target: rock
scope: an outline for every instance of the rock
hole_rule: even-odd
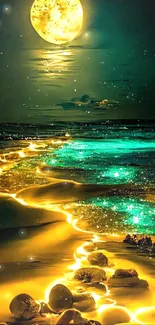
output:
[[[107,287],[104,283],[95,282],[88,284],[87,283],[87,288],[89,284],[89,287],[91,287],[95,288],[99,290],[102,290],[105,294],[107,291]]]
[[[131,319],[130,315],[127,309],[120,306],[112,306],[114,307],[110,307],[103,311],[100,315],[100,320],[101,324],[108,325],[113,325],[123,323],[129,323]]]
[[[27,294],[20,294],[16,296],[15,296],[11,302],[10,305],[10,310],[14,317],[21,320],[28,320],[37,316],[38,316],[40,309],[40,305],[36,303],[34,299],[30,296]]]
[[[78,323],[74,323],[74,325],[94,325],[97,323],[92,323],[92,322],[86,319],[83,319],[82,321]],[[68,324],[67,323],[67,325],[68,325]]]
[[[116,270],[113,276],[109,278],[108,283],[109,286],[114,287],[133,287],[146,288],[149,286],[147,282],[147,281],[139,279],[138,276],[138,272],[133,269],[126,270],[124,269],[120,269]]]
[[[73,306],[72,304],[73,308],[74,308],[82,312],[86,312],[93,311],[95,309],[96,305],[95,301],[93,297],[90,293],[86,292],[84,293],[80,293],[82,294],[77,293],[73,295]]]
[[[45,302],[41,302],[40,305],[40,314],[46,314],[51,313],[51,308],[50,310],[48,306]]]
[[[153,307],[143,308],[143,309],[138,311],[136,314],[136,320],[141,323],[147,324],[147,325],[151,324],[155,324],[155,306]]]
[[[78,325],[102,325],[98,322],[93,320],[90,320],[90,321],[82,317],[81,313],[75,309],[70,309],[66,311],[60,316],[60,317],[56,325],[67,325],[71,324]]]
[[[56,284],[51,290],[49,296],[49,300],[48,305],[51,310],[57,313],[60,313],[66,309],[67,309],[71,308],[73,300],[73,297],[71,291],[65,286],[61,284]]]
[[[89,254],[87,260],[88,258],[89,263],[92,265],[96,265],[101,267],[106,266],[108,266],[108,258],[101,252],[95,251],[97,252],[93,252]]]
[[[69,309],[65,311],[60,317],[57,323],[55,324],[58,325],[67,325],[72,322],[75,324],[81,324],[79,323],[83,321],[83,319],[81,313],[75,309]]]
[[[86,268],[82,268],[78,269],[75,273],[75,279],[82,281],[86,283],[101,282],[105,280],[106,280],[106,275],[105,271],[99,268],[95,267],[90,267]]]
[[[149,285],[148,285],[147,281],[138,279],[139,278],[115,278],[112,277],[108,280],[108,284],[109,286],[114,288],[115,287],[129,287],[144,288],[148,288]]]
[[[119,269],[115,271],[114,277],[119,277],[123,278],[130,277],[138,277],[138,274],[136,270],[132,269],[126,269],[128,270],[123,269]]]
[[[80,292],[73,293],[73,303],[76,302],[80,302],[84,300],[86,300],[90,298],[90,293],[85,291],[83,292],[80,293]]]

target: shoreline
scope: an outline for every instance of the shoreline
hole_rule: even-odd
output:
[[[100,243],[100,251],[107,256],[112,266],[107,268],[106,273],[110,276],[118,269],[137,269],[140,278],[148,281],[149,285],[149,289],[135,288],[110,288],[109,297],[119,305],[126,306],[132,314],[139,308],[155,305],[155,261],[145,254],[141,254],[133,248],[128,249],[122,242],[126,234],[116,235],[103,234],[80,229],[72,209],[66,210],[63,207],[63,202],[74,202],[75,198],[82,198],[85,193],[89,197],[92,190],[92,185],[82,184],[72,181],[52,178],[53,183],[48,185],[48,177],[50,180],[50,173],[40,173],[42,170],[35,166],[40,178],[39,184],[33,186],[28,184],[26,189],[19,188],[24,184],[24,176],[21,182],[15,182],[15,194],[3,193],[0,198],[0,207],[2,215],[7,216],[3,218],[3,227],[7,241],[0,243],[1,247],[0,262],[0,303],[3,309],[0,313],[0,321],[6,322],[10,322],[12,318],[8,308],[11,301],[16,295],[24,292],[32,296],[36,301],[41,300],[45,300],[47,291],[55,282],[64,283],[72,289],[82,286],[86,288],[90,292],[96,295],[100,294],[100,290],[86,285],[69,278],[72,273],[84,265],[89,266],[84,244]],[[42,152],[50,152],[49,146],[50,140],[45,144],[35,144],[31,143],[28,147],[7,154],[10,160],[21,161],[22,158],[36,156]],[[99,320],[98,309],[93,313],[85,313],[86,318]],[[96,192],[100,187],[101,193],[107,186],[100,186],[96,185],[93,195],[98,195],[100,191]],[[58,148],[63,142],[59,140],[53,144]],[[127,186],[123,184],[123,189]],[[154,241],[155,236],[151,236]],[[2,159],[6,159],[5,155]],[[51,205],[51,197],[53,200]]]
[[[33,230],[31,236],[27,239],[16,240],[7,244],[1,252],[0,260],[4,259],[5,264],[10,263],[10,255],[12,260],[12,265],[10,264],[13,270],[13,265],[19,263],[17,260],[17,255],[21,265],[19,272],[23,275],[19,279],[17,270],[14,270],[16,277],[15,278],[12,273],[10,279],[6,280],[7,284],[0,284],[0,304],[3,305],[3,312],[0,312],[0,320],[4,322],[9,321],[11,316],[8,308],[10,302],[15,295],[25,292],[30,295],[36,300],[45,300],[45,293],[50,285],[56,281],[66,281],[64,275],[70,272],[68,266],[74,264],[74,253],[83,243],[90,242],[93,238],[93,233],[77,229],[74,228],[74,223],[68,223],[66,219],[66,214],[64,210],[64,213],[54,212],[54,216],[58,221],[55,223],[49,224],[44,227],[40,227],[40,231]],[[143,293],[143,298],[139,299],[138,305],[133,307],[133,303],[132,299],[137,299],[141,293],[141,290],[130,288],[126,289],[126,293],[124,296],[124,289],[120,288],[111,290],[110,298],[117,300],[117,304],[124,305],[129,308],[130,312],[135,312],[135,309],[142,307],[148,307],[148,299],[149,301],[149,306],[155,304],[155,295],[153,292],[155,289],[155,276],[154,266],[148,265],[148,263],[144,264],[145,257],[139,257],[139,262],[137,263],[138,254],[134,257],[130,250],[126,250],[125,245],[123,249],[122,236],[99,235],[102,242],[102,249],[107,257],[116,266],[113,268],[122,268],[134,268],[138,271],[140,278],[144,278],[151,284],[150,289]],[[25,256],[29,256],[32,251],[33,246],[33,261],[25,261]],[[148,275],[148,270],[153,273],[154,270],[154,275]],[[31,208],[34,213],[35,215],[35,208]],[[17,207],[21,206],[18,202]],[[52,211],[47,212],[51,215]],[[27,209],[25,205],[23,209]],[[97,317],[95,312],[94,317]]]

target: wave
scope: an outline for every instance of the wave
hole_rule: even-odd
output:
[[[151,193],[151,194],[155,193],[155,187],[148,187],[138,185],[130,184],[105,185],[95,184],[82,184],[74,181],[68,180],[61,180],[53,179],[53,182],[46,185],[38,185],[29,187],[20,191],[16,193],[16,198],[21,199],[27,204],[33,204],[33,203],[41,205],[48,204],[59,204],[68,202],[72,202],[82,200],[90,197],[103,196],[112,196],[119,195],[128,196],[145,195]]]

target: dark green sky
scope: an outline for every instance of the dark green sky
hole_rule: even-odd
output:
[[[42,40],[34,30],[30,23],[29,14],[33,0],[0,0],[0,120],[7,122],[45,122],[50,123],[54,121],[83,121],[126,118],[155,118],[154,86],[155,82],[155,4],[153,0],[83,0],[83,4],[85,16],[85,24],[81,37],[64,47],[56,47]],[[98,107],[94,101],[100,101],[108,98],[108,105],[102,105]]]

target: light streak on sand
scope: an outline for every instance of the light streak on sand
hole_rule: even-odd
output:
[[[65,135],[66,139],[66,140],[55,139],[49,140],[41,141],[37,143],[33,141],[34,142],[30,142],[28,146],[23,148],[24,149],[20,149],[13,151],[12,151],[2,154],[0,154],[0,163],[3,163],[2,167],[1,165],[0,168],[0,173],[13,167],[14,165],[14,163],[16,163],[22,159],[23,159],[32,155],[32,153],[37,154],[38,154],[41,152],[51,152],[51,144],[56,145],[54,146],[59,146],[69,141],[68,137],[70,136]]]
[[[22,205],[27,206],[29,205],[23,200],[24,199],[18,198],[16,196],[16,194],[10,194],[9,196],[11,197],[16,201]]]
[[[133,320],[137,323],[142,325],[146,325],[146,322],[148,322],[148,320],[144,320],[145,316],[149,313],[150,313],[152,319],[151,322],[148,323],[148,325],[150,324],[154,325],[155,323],[155,306],[150,306],[152,307],[143,307],[138,309],[133,316]],[[142,316],[142,319],[145,321],[140,321],[138,318],[138,316]]]

